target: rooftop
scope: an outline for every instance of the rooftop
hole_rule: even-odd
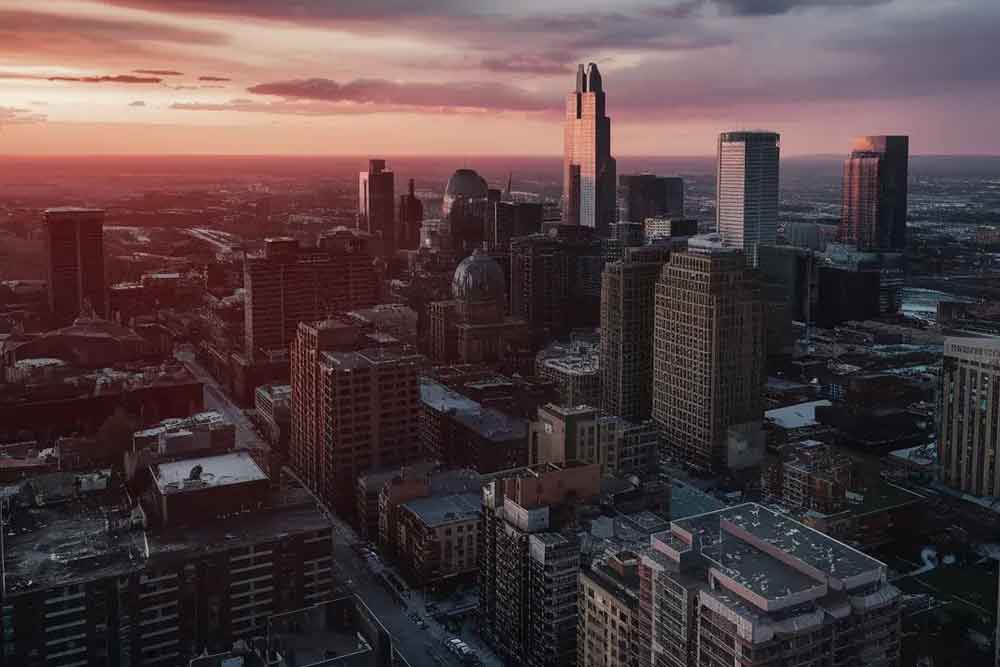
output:
[[[434,527],[451,523],[476,519],[479,515],[482,503],[481,494],[477,493],[458,494],[431,496],[408,501],[402,505],[412,512],[430,527]]]
[[[404,362],[413,363],[420,361],[424,358],[407,348],[398,349],[394,348],[379,347],[353,352],[324,352],[322,356],[327,363],[340,369],[346,371]]]
[[[198,490],[210,487],[218,487],[251,482],[266,481],[268,478],[247,451],[236,451],[225,454],[151,465],[152,476],[161,494],[166,494]]]
[[[599,355],[596,352],[592,354],[569,354],[564,356],[550,357],[541,361],[543,365],[559,372],[570,374],[594,374],[600,371]]]
[[[816,408],[820,406],[828,407],[833,405],[829,400],[817,400],[765,411],[765,417],[779,427],[786,429],[793,429],[817,425],[816,414]]]
[[[755,503],[748,503],[673,522],[674,533],[691,535],[695,544],[700,543],[702,554],[716,565],[725,574],[752,591],[769,599],[781,598],[830,581],[846,582],[854,579],[877,580],[885,575],[884,564],[845,544],[773,510]]]
[[[426,405],[440,412],[464,410],[476,410],[482,408],[479,403],[453,390],[445,385],[422,376],[419,381],[421,401]]]

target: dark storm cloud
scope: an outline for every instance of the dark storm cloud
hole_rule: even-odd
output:
[[[183,73],[175,70],[157,69],[136,69],[132,72],[139,74],[143,74],[159,76],[183,76]]]
[[[80,77],[58,76],[48,77],[47,81],[58,82],[99,83],[140,84],[157,84],[162,82],[162,78],[154,77],[127,75],[105,75],[101,76],[90,76]]]
[[[813,8],[843,9],[868,7],[876,5],[886,4],[892,0],[707,0],[715,5],[724,13],[740,16],[773,16]]]
[[[676,114],[726,116],[743,107],[881,99],[914,99],[918,96],[950,94],[959,102],[965,91],[977,92],[1000,81],[1000,42],[993,33],[1000,22],[1000,1],[972,0],[951,3],[904,0],[642,0],[607,4],[613,9],[594,10],[558,0],[540,3],[530,11],[511,10],[483,0],[342,0],[104,0],[113,4],[167,12],[274,20],[365,34],[394,34],[458,47],[467,55],[450,63],[437,60],[429,70],[476,69],[514,81],[518,76],[569,77],[576,63],[593,60],[608,64],[605,75],[611,113],[654,114],[668,108]],[[544,96],[509,85],[398,83],[364,76],[363,70],[357,80],[341,83],[327,79],[278,81],[250,88],[250,92],[287,98],[447,109],[462,107],[535,111],[557,108],[566,86],[547,88]]]
[[[420,82],[398,82],[381,79],[357,79],[343,83],[324,78],[311,78],[264,83],[248,88],[248,92],[285,98],[366,104],[397,105],[430,109],[437,108],[479,108],[518,111],[538,111],[552,109],[552,103],[527,91],[504,84],[481,82],[456,82],[442,83]]]

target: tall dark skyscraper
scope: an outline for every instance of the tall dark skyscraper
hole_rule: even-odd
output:
[[[602,277],[601,306],[601,343],[602,409],[607,413],[636,421],[649,420],[652,410],[653,358],[653,340],[656,285],[664,263],[669,260],[670,245],[655,245],[626,249],[623,260],[606,264]]]
[[[619,221],[642,223],[648,218],[682,218],[684,214],[684,190],[683,179],[678,177],[661,177],[651,174],[633,174],[619,176]]]
[[[99,316],[104,316],[106,302],[103,245],[104,210],[66,207],[47,209],[44,214],[45,240],[47,259],[49,299],[50,309],[57,322],[62,323],[70,322],[82,313],[92,312]]]
[[[610,152],[610,118],[606,115],[605,98],[601,76],[595,63],[590,63],[585,70],[582,64],[578,67],[575,91],[567,94],[564,143],[563,224],[592,227],[606,235],[608,226],[615,221],[616,205],[616,163]]]
[[[383,252],[390,252],[398,247],[395,237],[394,216],[395,201],[394,186],[394,172],[385,169],[385,159],[370,159],[368,171],[359,173],[359,229],[368,232],[376,239],[380,239]]]
[[[856,139],[851,155],[845,162],[843,171],[842,214],[839,240],[863,251],[897,251],[905,248],[908,186],[908,136],[864,136]]]
[[[423,219],[423,204],[415,194],[414,180],[410,179],[408,185],[408,193],[400,196],[399,207],[396,225],[396,249],[415,249],[419,247],[420,230]]]
[[[743,249],[748,265],[758,266],[757,246],[761,244],[774,245],[778,221],[780,136],[776,133],[764,131],[723,132],[719,137],[717,160],[717,230],[726,246]]]

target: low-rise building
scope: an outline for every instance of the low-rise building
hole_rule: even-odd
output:
[[[284,475],[271,481],[243,452],[229,456],[194,459],[160,468],[156,484],[143,504],[136,503],[113,475],[77,475],[64,494],[30,479],[32,491],[7,500],[6,528],[14,532],[5,540],[2,650],[6,663],[32,667],[60,665],[176,665],[202,653],[227,651],[235,640],[257,636],[272,616],[332,599],[332,526],[305,489]]]
[[[524,465],[527,459],[528,422],[486,407],[426,377],[420,377],[421,416],[420,421],[420,439],[426,455],[439,461],[447,468],[469,468],[481,473],[493,472]]]
[[[287,452],[290,438],[291,418],[291,384],[264,384],[256,389],[254,405],[257,419],[270,445],[278,452]]]
[[[535,371],[537,376],[554,383],[557,390],[560,404],[566,406],[585,405],[600,406],[601,398],[600,352],[598,347],[580,343],[569,347],[561,346],[550,346],[536,357]]]
[[[477,571],[481,497],[479,493],[436,495],[413,499],[399,505],[399,515],[395,527],[396,533],[392,538],[396,546],[396,562],[402,574],[413,586],[432,586],[445,580],[470,575]]]
[[[537,419],[532,423],[529,446],[529,465],[551,462],[558,463],[573,460],[599,464],[604,475],[616,475],[647,472],[655,466],[659,432],[651,419],[641,423],[635,423],[614,415],[603,415],[595,408],[584,405],[566,407],[550,403],[538,409]]]

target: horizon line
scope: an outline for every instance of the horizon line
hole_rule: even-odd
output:
[[[562,159],[562,155],[558,153],[530,154],[510,153],[392,153],[380,152],[358,153],[196,153],[82,153],[48,154],[0,153],[0,159],[76,159],[80,158],[103,159],[132,158],[281,158],[314,159],[346,158],[367,160],[375,156],[389,158],[454,158],[458,159],[481,158]],[[621,154],[614,156],[616,160],[622,159],[716,159],[715,153],[703,154]],[[1000,158],[1000,153],[910,153],[909,158]],[[781,155],[781,159],[821,158],[846,159],[850,153],[793,153]]]

